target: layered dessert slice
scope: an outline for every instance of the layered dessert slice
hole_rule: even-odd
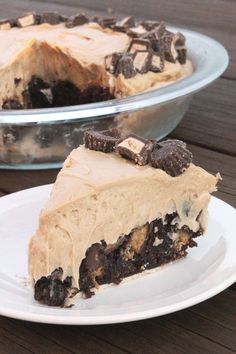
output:
[[[48,201],[40,216],[38,229],[29,244],[29,273],[35,284],[35,299],[48,305],[64,305],[66,297],[74,295],[77,291],[81,291],[85,297],[91,297],[100,285],[113,283],[118,284],[126,277],[140,273],[186,256],[188,248],[197,245],[196,239],[207,230],[207,209],[211,192],[215,191],[219,175],[214,176],[192,163],[192,155],[184,142],[177,140],[167,140],[159,143],[139,137],[133,134],[121,138],[117,130],[99,132],[89,131],[85,133],[84,144],[71,152],[57,178]]]

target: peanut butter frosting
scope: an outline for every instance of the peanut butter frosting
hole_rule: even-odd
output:
[[[22,104],[22,92],[27,89],[27,86],[32,76],[36,75],[49,83],[61,80],[67,80],[71,82],[79,88],[84,89],[92,85],[98,85],[104,87],[109,87],[111,93],[117,97],[131,95],[153,88],[157,88],[175,81],[191,74],[193,70],[192,63],[188,60],[182,65],[177,61],[173,63],[165,60],[165,66],[163,72],[154,72],[150,71],[130,78],[125,78],[123,74],[120,74],[116,77],[105,69],[104,60],[106,56],[116,52],[124,52],[127,48],[131,39],[126,33],[117,32],[108,28],[103,28],[97,23],[92,22],[71,28],[66,28],[64,24],[51,25],[46,23],[22,28],[15,27],[10,29],[7,28],[0,31],[0,47],[1,51],[0,62],[0,79],[1,83],[0,94],[0,105],[10,97],[19,100]],[[15,79],[18,80],[16,85]]]
[[[164,218],[166,214],[177,212],[179,227],[186,225],[195,232],[200,229],[206,230],[207,223],[207,208],[210,198],[210,193],[216,190],[216,186],[219,176],[214,176],[192,163],[182,174],[176,177],[172,177],[162,170],[154,168],[148,165],[140,166],[120,157],[115,153],[106,154],[102,152],[93,151],[81,146],[71,152],[57,178],[48,201],[40,216],[37,232],[31,239],[29,247],[29,271],[32,279],[37,280],[42,276],[51,273],[56,267],[62,267],[64,271],[64,276],[73,275],[74,283],[77,284],[79,275],[79,267],[88,247],[97,242],[104,240],[109,244],[115,243],[119,236],[129,234],[131,230],[157,218]]]

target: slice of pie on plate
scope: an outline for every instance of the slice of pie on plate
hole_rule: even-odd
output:
[[[207,230],[207,209],[211,192],[215,191],[220,175],[214,176],[192,163],[192,156],[184,142],[177,140],[167,140],[159,143],[141,138],[133,134],[120,138],[118,131],[112,130],[103,132],[89,131],[85,133],[84,144],[71,152],[57,178],[48,201],[41,213],[38,228],[29,245],[29,269],[30,275],[35,284],[35,299],[44,304],[63,306],[66,298],[72,296],[80,290],[85,297],[91,297],[100,285],[112,283],[119,284],[124,278],[187,256],[187,248],[197,246],[196,239]]]

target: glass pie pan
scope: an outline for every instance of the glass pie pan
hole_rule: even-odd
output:
[[[0,169],[36,169],[59,168],[70,151],[82,143],[84,131],[88,129],[104,130],[113,127],[118,127],[123,134],[133,132],[147,138],[161,139],[172,131],[179,123],[188,109],[193,94],[207,86],[222,74],[228,65],[228,55],[224,47],[213,39],[199,33],[176,27],[168,27],[175,32],[181,31],[187,38],[188,58],[192,61],[194,68],[192,75],[169,85],[153,90],[147,91],[133,96],[101,102],[67,107],[22,110],[0,111]]]

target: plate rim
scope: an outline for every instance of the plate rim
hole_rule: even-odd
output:
[[[236,281],[236,272],[233,273],[222,282],[207,290],[200,294],[198,294],[171,304],[146,310],[142,310],[140,311],[136,310],[130,313],[114,314],[95,316],[91,315],[82,317],[78,312],[78,316],[68,316],[69,309],[63,309],[49,308],[58,311],[57,315],[18,310],[7,308],[0,303],[0,315],[17,319],[40,323],[67,325],[96,325],[122,323],[141,320],[161,316],[185,309],[211,298],[227,288]],[[0,207],[8,204],[13,198],[23,202],[30,195],[34,195],[43,189],[45,193],[49,194],[53,184],[44,185],[26,189],[4,196],[0,197]],[[229,204],[214,196],[211,196],[211,200],[220,203],[222,207],[230,209],[231,212],[236,213],[236,209]],[[42,305],[43,310],[48,309],[43,306]],[[63,310],[64,314],[58,312]],[[75,310],[79,312],[79,308]],[[24,198],[21,197],[23,193]]]

